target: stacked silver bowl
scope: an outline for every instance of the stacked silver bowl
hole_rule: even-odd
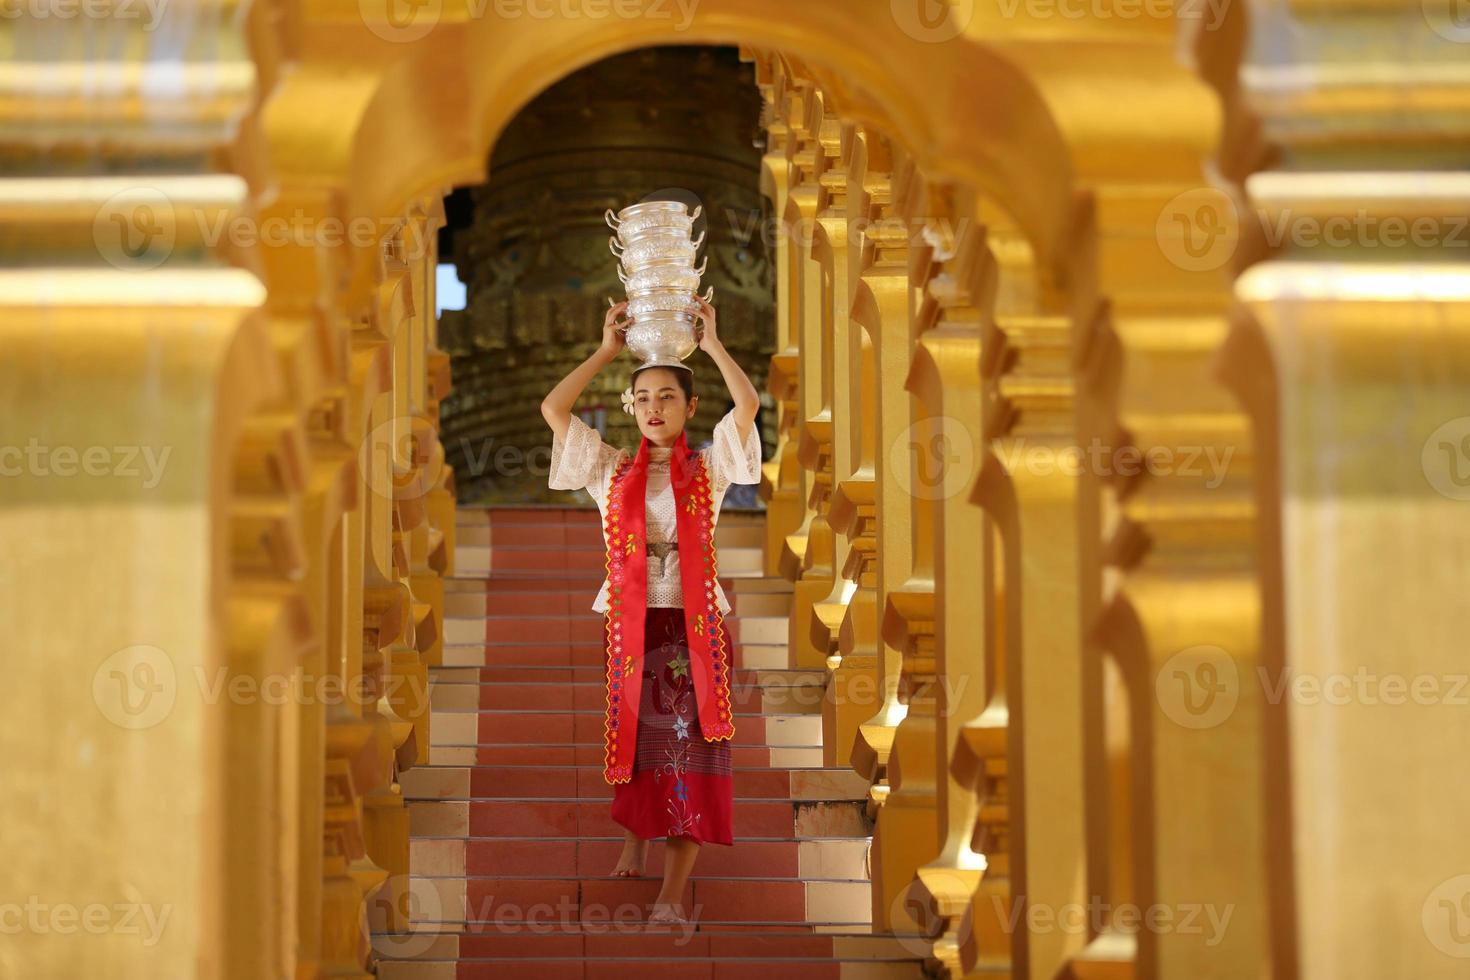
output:
[[[697,205],[692,213],[682,201],[660,200],[630,205],[615,213],[608,208],[604,219],[617,232],[609,241],[611,251],[619,260],[618,276],[626,288],[628,303],[626,314],[631,322],[625,333],[626,347],[647,366],[655,364],[685,367],[682,363],[697,347],[698,304],[697,293],[707,260],[695,269],[694,262],[705,233],[693,240],[691,231],[703,208]],[[704,295],[706,302],[713,299],[713,286]]]

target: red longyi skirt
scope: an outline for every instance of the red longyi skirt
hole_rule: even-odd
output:
[[[730,740],[710,742],[703,738],[691,672],[683,608],[648,607],[645,620],[645,648],[633,776],[630,782],[615,784],[611,813],[614,820],[644,840],[665,836],[684,837],[700,843],[733,844],[732,827],[733,796]],[[725,624],[721,621],[725,649],[733,660],[733,649]]]

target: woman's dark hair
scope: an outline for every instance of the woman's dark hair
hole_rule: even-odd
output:
[[[630,381],[630,388],[636,388],[637,377],[641,372],[654,367],[663,367],[670,371],[676,378],[676,382],[682,390],[687,402],[692,400],[695,395],[692,371],[686,369],[661,365],[651,365],[635,369],[632,373]]]

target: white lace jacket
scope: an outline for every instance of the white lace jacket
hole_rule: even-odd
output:
[[[596,503],[605,525],[607,484],[620,459],[633,454],[605,443],[598,432],[573,414],[564,439],[554,432],[548,486],[555,490],[586,490]],[[760,480],[761,444],[753,424],[743,446],[739,442],[733,409],[722,417],[713,430],[711,446],[700,450],[710,477],[714,519],[717,523],[723,496],[731,483],[754,484]],[[670,482],[670,449],[651,446],[646,496],[646,526],[649,545],[677,540],[675,499]],[[671,549],[664,560],[650,550],[648,557],[647,607],[683,607],[678,551]],[[610,584],[605,578],[591,609],[604,613],[608,607]],[[731,608],[720,584],[716,582],[716,598],[719,609],[726,615]]]

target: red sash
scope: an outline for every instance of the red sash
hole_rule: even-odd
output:
[[[636,747],[638,710],[642,684],[647,577],[646,495],[649,442],[643,437],[636,456],[619,464],[609,483],[607,498],[605,531],[610,604],[606,613],[606,657],[605,782],[631,782]],[[670,477],[676,504],[676,524],[687,639],[691,654],[691,672],[703,736],[708,742],[733,738],[734,728],[729,689],[730,655],[724,648],[722,622],[715,591],[717,572],[712,501],[708,474],[698,453],[689,451],[682,430],[672,448]]]

